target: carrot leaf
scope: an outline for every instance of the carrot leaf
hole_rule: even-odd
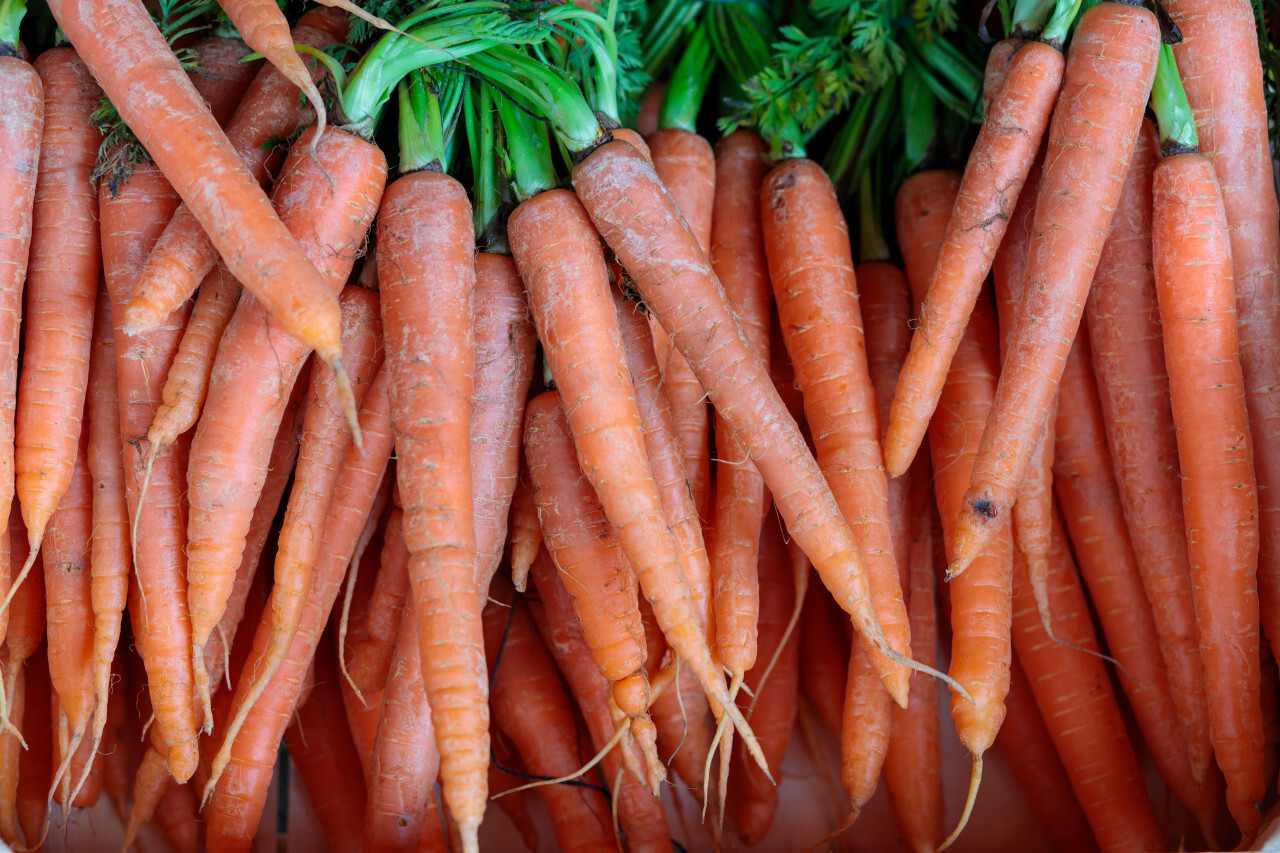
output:
[[[19,41],[19,29],[26,12],[26,0],[0,0],[0,56],[12,56],[17,55],[17,48]]]

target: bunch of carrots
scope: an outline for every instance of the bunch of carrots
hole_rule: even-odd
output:
[[[846,849],[883,780],[902,847],[916,852],[990,843],[972,816],[993,747],[1050,844],[1061,850],[1250,849],[1275,798],[1280,718],[1280,234],[1268,111],[1276,90],[1268,29],[1247,0],[1000,0],[970,21],[952,0],[784,3],[749,0],[330,0],[298,10],[269,0],[0,0],[0,544],[0,843],[34,851],[103,795],[125,828],[125,849],[158,832],[178,851],[252,849],[282,751],[294,761],[331,850],[479,852],[492,800],[531,850],[551,841],[562,850]],[[788,751],[805,748],[840,803],[839,820],[774,835]],[[969,790],[948,812],[942,789],[957,769]],[[970,763],[943,765],[952,729]]]

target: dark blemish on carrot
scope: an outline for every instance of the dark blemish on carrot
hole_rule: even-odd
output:
[[[986,518],[994,518],[997,514],[997,510],[995,506],[991,501],[983,500],[976,500],[972,505],[974,510],[982,515]]]

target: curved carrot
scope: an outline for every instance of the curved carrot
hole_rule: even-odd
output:
[[[1239,351],[1228,222],[1212,163],[1204,155],[1189,153],[1166,157],[1156,168],[1153,181],[1153,259],[1181,476],[1185,526],[1214,752],[1227,783],[1227,803],[1248,845],[1262,821],[1256,805],[1265,793],[1262,762],[1263,726],[1259,689],[1259,615],[1255,572],[1258,564],[1258,504],[1250,430]]]
[[[266,471],[272,445],[287,401],[308,353],[306,345],[289,334],[255,297],[245,292],[222,338],[202,414],[191,445],[187,476],[190,510],[186,546],[193,657],[199,669],[202,652],[224,611]],[[309,129],[293,147],[273,191],[273,199],[331,289],[338,292],[349,275],[356,255],[375,213],[385,179],[385,158],[375,146],[331,128],[317,144],[318,160],[311,158]]]
[[[959,574],[1003,525],[1037,441],[1044,430],[1055,387],[1070,343],[1075,337],[1089,285],[1123,185],[1123,175],[1132,154],[1155,71],[1160,29],[1151,11],[1110,1],[1087,9],[1077,22],[1060,92],[1049,131],[1024,290],[1012,333],[1014,345],[1008,354],[975,465],[951,559],[950,574]]]
[[[184,204],[175,214],[147,261],[124,319],[129,328],[144,329],[162,321],[187,298],[213,269],[218,257],[218,251],[191,209]],[[263,67],[254,79],[226,128],[227,137],[255,181],[264,184],[280,161],[278,139],[286,138],[306,123],[307,112],[299,97],[299,89],[273,67]],[[338,9],[316,8],[305,13],[291,32],[291,42],[322,49],[342,40],[347,30],[347,15]]]
[[[931,275],[906,362],[899,379],[885,439],[885,464],[893,477],[904,474],[923,439],[955,352],[1010,219],[1049,120],[1063,76],[1064,59],[1060,48],[1037,41],[1026,41],[1013,52],[1004,75],[987,105],[981,130],[969,156],[934,270]]]
[[[70,48],[56,48],[41,53],[35,65],[43,86],[45,118],[33,211],[26,300],[25,335],[15,421],[14,467],[15,487],[30,545],[28,563],[34,562],[46,526],[70,480],[80,433],[96,292],[100,278],[100,249],[97,196],[91,177],[101,138],[90,117],[101,97],[87,68]],[[0,610],[6,609],[31,566],[25,565],[15,574]]]
[[[128,0],[98,0],[85,4],[57,0],[49,5],[56,19],[120,114],[195,215],[231,271],[287,331],[302,340],[341,373],[340,316],[333,289],[289,231],[210,114],[143,6]],[[152,69],[146,76],[135,73],[139,66]]]
[[[476,584],[480,592],[487,590],[501,560],[507,532],[507,519],[518,477],[524,407],[533,375],[536,338],[521,284],[513,262],[506,256],[480,252],[476,257],[476,284],[473,298],[475,355],[474,404],[471,425],[472,463],[472,490],[475,512],[477,553]]]
[[[1154,124],[1144,122],[1086,306],[1093,367],[1122,508],[1152,613],[1177,712],[1182,725],[1194,775],[1201,779],[1213,762],[1203,668],[1199,648],[1185,533],[1176,440],[1169,394],[1152,261],[1152,176],[1158,159],[1158,141]]]
[[[740,678],[755,665],[757,651],[755,619],[760,606],[757,567],[760,537],[771,501],[759,472],[723,417],[717,414],[714,424],[717,461],[709,552],[713,577],[717,655],[733,676]],[[769,147],[761,137],[748,131],[736,131],[716,143],[715,201],[711,221],[709,259],[759,359],[768,361],[771,323],[769,273],[761,234],[760,193],[768,169],[763,156]]]
[[[753,448],[758,468],[773,493],[791,534],[796,538],[845,609],[857,616],[859,629],[879,651],[889,648],[870,602],[867,578],[854,539],[800,434],[767,375],[765,366],[751,350],[709,264],[653,171],[636,150],[623,143],[605,143],[574,168],[574,186],[590,216],[634,280],[644,298],[688,361],[719,412],[731,423],[742,441]],[[907,666],[899,662],[882,674],[895,698],[905,702]]]
[[[1274,187],[1268,117],[1253,6],[1245,2],[1206,3],[1201,0],[1172,0],[1167,7],[1183,38],[1174,48],[1187,98],[1195,118],[1201,152],[1210,159],[1220,187],[1229,230],[1245,397],[1254,441],[1254,468],[1258,483],[1260,542],[1258,581],[1262,626],[1274,649],[1280,649],[1280,448],[1280,345],[1280,208]]]

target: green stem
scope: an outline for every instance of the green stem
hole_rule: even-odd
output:
[[[474,179],[474,196],[473,219],[478,244],[483,240],[491,251],[496,248],[495,238],[501,231],[499,219],[503,207],[502,190],[498,172],[500,126],[497,121],[491,90],[483,84],[472,83],[466,86],[465,111],[468,117],[468,139]]]
[[[441,75],[430,80],[425,72],[419,70],[398,84],[400,112],[399,121],[400,173],[405,174],[425,169],[442,172],[447,171],[451,160],[453,131],[455,127],[464,81],[458,74]]]
[[[500,96],[496,99],[497,109],[504,130],[505,148],[512,178],[512,189],[517,202],[522,202],[539,194],[556,187],[558,183],[546,126],[537,116],[531,115],[510,99]]]
[[[1151,106],[1156,116],[1160,135],[1162,152],[1167,156],[1176,153],[1199,152],[1199,147],[1194,118],[1184,90],[1171,45],[1161,44],[1154,83],[1151,94]]]
[[[1041,40],[1061,50],[1072,27],[1081,10],[1081,0],[1058,0],[1052,17],[1041,36]]]
[[[852,174],[865,138],[864,133],[870,117],[871,109],[876,99],[871,97],[863,97],[856,100],[846,120],[829,150],[824,165],[829,177],[836,187],[845,187]]]
[[[0,0],[0,56],[10,56],[17,55],[17,49],[20,38],[19,30],[21,22],[26,12],[26,0]]]
[[[876,202],[871,171],[864,169],[859,184],[859,222],[860,239],[859,262],[886,261],[890,258],[890,251],[880,223],[879,206]]]
[[[701,0],[669,0],[663,4],[647,29],[642,44],[642,54],[644,58],[644,70],[651,75],[656,75],[665,65],[672,53],[679,47],[683,33],[697,18],[704,4]]]
[[[1016,37],[1028,38],[1036,36],[1044,29],[1045,25],[1054,9],[1056,0],[1017,0],[1014,7],[1012,19],[1013,23],[1012,34]]]
[[[660,128],[670,128],[696,132],[696,119],[716,64],[714,60],[713,48],[708,27],[705,21],[698,25],[686,46],[683,54],[672,75],[659,110],[658,124]]]

